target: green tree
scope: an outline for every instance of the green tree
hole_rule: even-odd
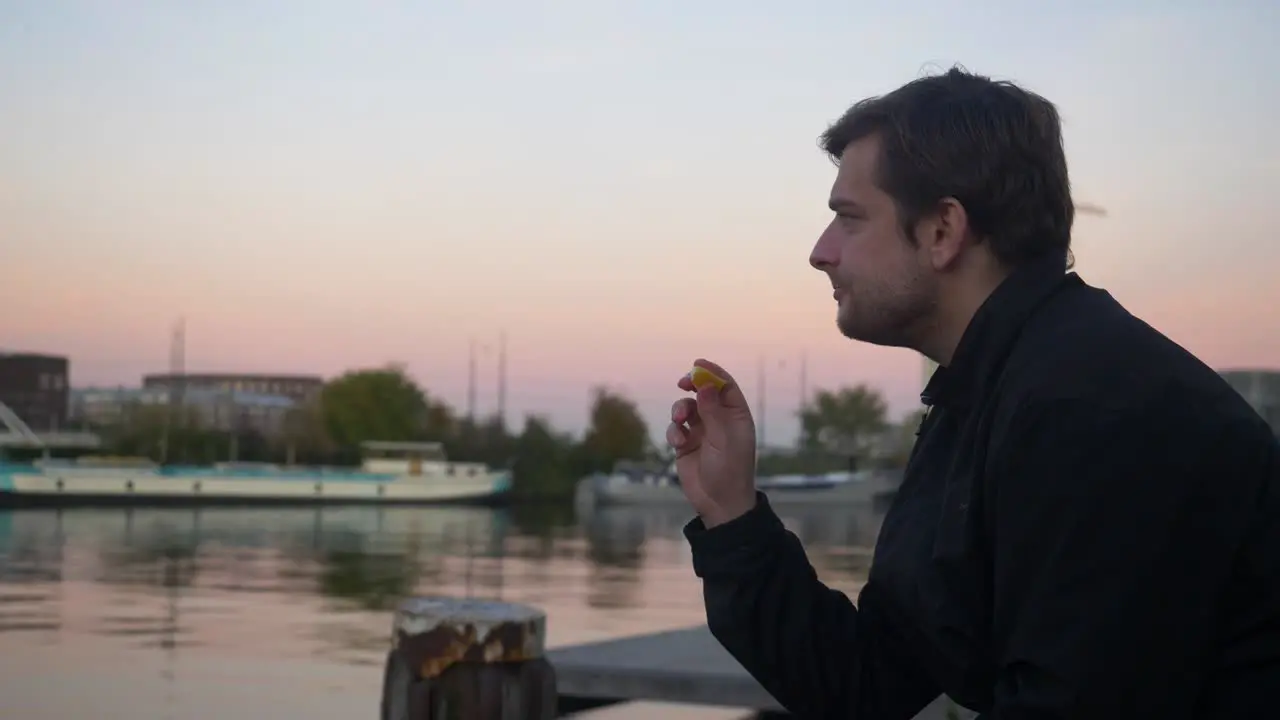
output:
[[[917,434],[924,416],[924,409],[917,409],[908,413],[900,422],[895,424],[886,435],[887,440],[884,454],[886,463],[894,467],[905,467],[917,438]]]
[[[105,452],[112,455],[146,457],[156,460],[160,458],[160,448],[165,431],[167,407],[160,406],[134,405],[125,408],[117,422],[99,429],[103,441]]]
[[[831,452],[864,459],[872,453],[873,447],[889,426],[887,419],[887,405],[878,391],[863,384],[854,387],[831,391],[819,391],[800,413],[802,432],[802,446],[805,450]]]
[[[454,424],[454,429],[445,442],[449,457],[462,461],[480,462],[497,467],[505,467],[510,464],[515,448],[515,439],[510,436],[500,418],[493,416],[486,420],[478,422],[465,417]]]
[[[322,459],[326,461],[333,451],[333,443],[325,427],[321,404],[317,401],[292,407],[283,419],[277,441],[286,463],[319,464]]]
[[[607,471],[620,460],[644,460],[649,455],[650,443],[647,426],[634,402],[628,398],[603,387],[598,387],[594,389],[588,429],[580,446],[580,465],[584,472]]]
[[[428,421],[433,415],[430,402],[421,388],[397,365],[380,369],[369,369],[349,371],[327,383],[321,391],[321,414],[326,432],[336,445],[350,450],[367,441],[418,441],[426,439],[429,430]]]
[[[424,433],[425,439],[431,441],[446,442],[457,434],[458,428],[458,421],[452,408],[446,403],[428,397],[425,419],[425,429]]]
[[[513,468],[513,492],[526,497],[547,497],[572,495],[578,477],[573,466],[574,441],[572,437],[556,431],[546,419],[536,416],[528,416],[522,432],[515,442],[515,458]]]
[[[231,441],[231,434],[202,426],[200,416],[194,407],[135,404],[125,409],[119,421],[111,426],[100,429],[106,454],[126,456],[146,457],[158,462],[162,460],[171,464],[204,464],[227,460]],[[264,451],[260,444],[253,445],[255,438],[248,438],[254,452]]]
[[[516,439],[509,434],[503,420],[495,414],[479,425],[478,430],[478,437],[481,450],[480,461],[495,467],[508,467],[512,464],[516,449]]]

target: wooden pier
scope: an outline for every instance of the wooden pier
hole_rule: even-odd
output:
[[[756,719],[792,717],[720,645],[704,625],[685,629],[604,641],[549,650],[547,656],[556,674],[560,716],[565,717],[580,711],[632,701],[650,701],[737,708],[756,712]],[[973,718],[975,714],[952,705],[945,697],[941,697],[916,716],[916,720],[943,720]]]
[[[562,714],[629,701],[643,700],[682,704],[736,707],[786,716],[781,707],[719,644],[705,626],[584,644],[548,651],[548,657],[556,672],[560,709]]]

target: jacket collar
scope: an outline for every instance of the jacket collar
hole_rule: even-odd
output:
[[[973,407],[974,401],[984,396],[996,377],[1019,334],[1036,309],[1053,294],[1070,284],[1083,284],[1075,273],[1067,273],[1066,257],[1041,258],[1018,268],[1003,280],[978,309],[963,334],[949,365],[937,368],[920,396],[923,404],[959,408]]]

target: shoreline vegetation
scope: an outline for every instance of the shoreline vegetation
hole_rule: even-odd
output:
[[[382,368],[350,370],[328,381],[315,403],[291,409],[271,436],[242,426],[231,431],[204,426],[193,409],[170,405],[137,405],[127,408],[116,424],[88,428],[102,437],[102,448],[94,455],[144,458],[167,465],[206,465],[219,462],[258,462],[297,466],[351,467],[360,464],[360,444],[366,441],[430,441],[442,443],[449,459],[513,470],[512,500],[557,500],[571,497],[578,479],[596,472],[610,472],[619,461],[648,464],[659,471],[671,461],[668,449],[654,443],[635,402],[624,394],[601,385],[592,390],[587,429],[579,436],[554,427],[543,415],[526,415],[517,431],[496,416],[468,418],[415,382],[400,366],[390,365]],[[902,467],[914,441],[920,414],[912,413],[898,422],[890,421],[882,394],[867,385],[812,392],[800,414],[802,438],[796,447],[762,449],[758,463],[758,474],[813,474],[869,467]],[[30,459],[19,453],[9,453],[10,461]]]

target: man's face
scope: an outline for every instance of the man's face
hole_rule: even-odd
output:
[[[903,232],[894,200],[875,184],[875,172],[879,154],[879,140],[873,135],[849,144],[841,157],[838,173],[831,192],[829,204],[835,216],[819,238],[811,253],[810,264],[830,277],[838,304],[837,326],[846,337],[879,345],[904,346],[918,326],[930,316],[937,300],[936,281],[926,256]]]

